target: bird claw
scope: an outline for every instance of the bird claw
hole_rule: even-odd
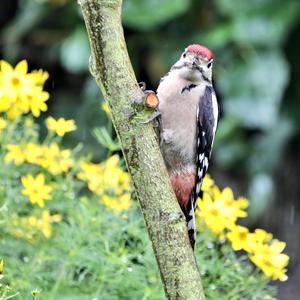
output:
[[[146,83],[142,81],[138,83],[142,91],[145,92],[146,88]]]
[[[154,113],[150,115],[147,119],[140,122],[142,124],[147,124],[149,123],[161,115],[161,112],[159,111],[155,111]]]

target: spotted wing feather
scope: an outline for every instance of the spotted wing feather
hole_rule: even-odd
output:
[[[212,86],[207,86],[203,95],[199,102],[197,113],[197,147],[196,151],[197,155],[196,164],[196,184],[189,201],[187,209],[188,214],[187,217],[188,227],[188,231],[191,243],[194,248],[195,241],[195,233],[196,229],[195,222],[195,210],[197,206],[197,200],[201,192],[201,186],[205,175],[207,171],[211,154],[217,123],[218,110],[214,91]]]

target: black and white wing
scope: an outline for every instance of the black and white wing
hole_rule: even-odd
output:
[[[197,117],[197,151],[196,149],[197,157],[197,163],[196,184],[194,194],[195,192],[195,202],[199,196],[203,179],[207,171],[211,155],[213,144],[217,126],[218,120],[218,106],[217,101],[214,90],[212,86],[207,86],[202,100],[200,100],[198,108]],[[196,207],[196,201],[195,203],[195,209]]]
[[[196,184],[194,190],[191,195],[189,202],[188,213],[188,231],[192,246],[194,245],[195,241],[195,233],[196,229],[195,224],[195,210],[197,206],[197,200],[201,192],[201,186],[205,175],[207,171],[212,150],[215,135],[218,121],[218,106],[216,96],[214,90],[212,86],[206,86],[204,94],[201,98],[199,102],[197,113],[197,141],[196,152],[197,156],[196,163]]]

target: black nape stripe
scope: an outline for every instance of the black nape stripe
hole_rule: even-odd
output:
[[[204,71],[203,68],[202,68],[198,66],[194,67],[200,72],[203,80],[209,83],[210,83],[210,80],[204,75]]]
[[[203,80],[209,83],[211,83],[211,81],[202,73],[201,72]]]
[[[186,86],[181,90],[181,94],[182,94],[186,91],[188,91],[188,92],[192,89],[198,86],[194,84],[189,84],[191,85]]]

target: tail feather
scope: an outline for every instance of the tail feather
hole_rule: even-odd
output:
[[[192,193],[189,200],[187,208],[184,212],[186,219],[188,230],[189,239],[192,247],[194,251],[194,249],[196,238],[196,222],[195,211],[197,207],[197,201],[198,197],[202,198],[202,190],[198,191],[195,189]],[[201,188],[202,183],[202,179],[200,185]]]
[[[185,215],[188,229],[188,233],[190,242],[193,249],[194,250],[195,243],[196,237],[196,230],[195,213],[195,209],[194,204],[195,202],[193,198],[194,197],[193,194],[195,193],[192,193],[191,200],[190,198],[189,204],[186,211],[185,210]]]

